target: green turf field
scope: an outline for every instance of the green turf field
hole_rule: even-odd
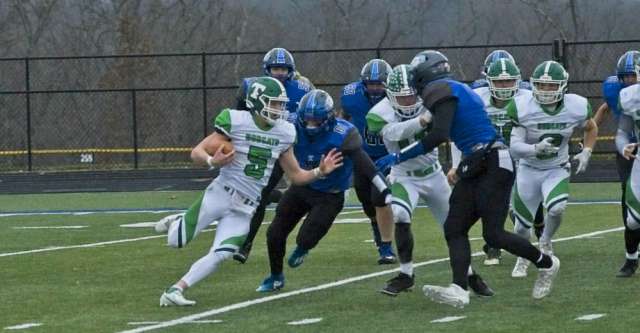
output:
[[[553,248],[563,263],[552,295],[536,302],[530,296],[536,273],[531,267],[527,279],[516,280],[509,277],[515,258],[507,253],[499,267],[481,267],[482,257],[474,257],[474,264],[498,294],[490,299],[472,298],[470,305],[462,310],[430,302],[421,293],[422,284],[447,284],[451,281],[448,261],[439,260],[447,257],[447,248],[441,233],[427,209],[421,207],[415,215],[413,227],[415,238],[414,262],[424,264],[416,269],[416,286],[413,292],[393,298],[377,293],[386,280],[394,276],[396,266],[380,266],[375,263],[377,256],[368,224],[336,224],[300,268],[292,269],[285,266],[286,286],[281,292],[261,295],[254,290],[269,271],[264,241],[266,227],[262,228],[252,255],[245,266],[229,261],[214,274],[187,292],[187,297],[199,301],[194,308],[160,308],[157,303],[162,290],[184,274],[191,264],[208,251],[214,233],[203,233],[185,249],[177,250],[165,247],[165,238],[154,234],[151,228],[123,228],[123,224],[155,221],[168,213],[137,212],[23,215],[0,216],[0,329],[35,322],[42,325],[15,331],[24,332],[119,332],[146,327],[156,332],[374,332],[506,332],[523,331],[546,332],[632,332],[640,323],[640,276],[619,280],[613,276],[623,261],[624,251],[618,204],[591,203],[569,207]],[[0,212],[31,212],[185,208],[197,196],[196,192],[142,192],[130,193],[24,195],[0,196]],[[613,201],[619,196],[618,184],[571,184],[573,201]],[[339,220],[363,218],[359,210],[346,210]],[[319,322],[294,326],[287,323],[321,317]],[[600,318],[588,321],[575,320],[581,315],[605,314]],[[465,318],[439,323],[431,321],[453,316]],[[483,241],[472,240],[473,251],[479,251]],[[76,229],[33,229],[44,227],[72,226]],[[479,224],[472,229],[470,237],[479,238]],[[288,250],[295,246],[290,236]]]

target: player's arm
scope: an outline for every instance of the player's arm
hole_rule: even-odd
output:
[[[584,148],[582,149],[588,149],[592,151],[595,145],[597,138],[598,130],[598,126],[595,120],[593,119],[588,119],[585,124],[584,129],[584,136],[583,140],[584,144]]]
[[[431,113],[427,112],[424,113],[420,116],[406,121],[390,124],[377,114],[369,112],[366,117],[368,129],[375,134],[379,134],[387,140],[389,141],[396,142],[414,137],[418,133],[424,130],[428,126],[431,121]]]
[[[618,151],[621,155],[627,159],[634,158],[634,153],[638,143],[631,143],[630,140],[631,134],[633,131],[634,123],[632,118],[628,115],[622,114],[619,120],[618,127],[615,139],[616,147]]]
[[[344,157],[348,157],[352,160],[356,177],[362,177],[370,180],[377,190],[379,195],[382,195],[381,200],[388,204],[391,200],[391,192],[382,176],[378,173],[372,160],[371,159],[362,148],[362,140],[356,128],[352,128],[345,139],[341,148]]]
[[[447,173],[447,179],[450,185],[454,185],[458,180],[457,172],[457,168],[460,163],[462,155],[462,153],[461,152],[453,142],[450,142],[450,147],[452,163],[451,167]]]
[[[291,147],[279,156],[279,162],[285,174],[286,174],[293,184],[298,185],[304,185],[324,177],[342,165],[342,161],[343,159],[342,154],[335,149],[332,149],[321,161],[319,166],[312,170],[305,170],[300,167],[293,152],[293,147]]]
[[[221,167],[231,162],[234,159],[235,149],[225,155],[222,151],[223,145],[216,148],[215,144],[221,140],[230,141],[229,137],[224,134],[218,132],[214,132],[202,140],[191,152],[191,158],[194,163],[202,166],[207,165],[212,168]]]
[[[594,121],[597,126],[601,126],[601,125],[610,113],[610,109],[607,103],[603,102],[598,108],[593,118]]]

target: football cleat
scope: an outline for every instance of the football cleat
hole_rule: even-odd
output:
[[[260,286],[255,290],[258,292],[269,292],[276,291],[284,287],[285,283],[285,279],[283,274],[275,275],[271,274],[273,275],[271,275],[264,279]]]
[[[176,221],[180,218],[181,218],[183,214],[172,214],[174,215],[169,215],[156,222],[154,228],[157,233],[167,233],[172,223]]]
[[[511,274],[512,278],[523,278],[527,276],[527,270],[531,262],[528,260],[524,258],[518,257],[515,265]]]
[[[553,282],[559,271],[560,265],[559,259],[555,256],[551,255],[552,263],[552,267],[544,269],[539,269],[538,278],[536,279],[532,293],[532,297],[535,299],[540,299],[545,297],[550,293],[552,288]]]
[[[389,280],[384,288],[380,290],[381,293],[392,296],[397,296],[401,292],[405,291],[410,291],[414,285],[414,275],[409,276],[409,275],[403,273],[399,273],[399,275]]]
[[[469,287],[476,295],[484,297],[490,297],[495,294],[493,290],[486,284],[479,274],[473,274],[468,277],[468,281]]]
[[[552,243],[551,241],[547,242],[540,241],[539,244],[539,248],[542,253],[546,254],[551,256],[553,253],[553,248]]]
[[[453,306],[457,308],[463,308],[464,306],[469,304],[469,292],[458,285],[453,283],[447,287],[428,285],[423,285],[423,291],[426,297],[437,303],[445,304]]]
[[[484,262],[483,262],[485,266],[491,266],[498,265],[500,264],[501,254],[501,250],[495,248],[487,247],[485,253],[486,251],[486,256]]]
[[[394,252],[393,251],[391,244],[382,244],[378,249],[379,256],[378,260],[378,264],[382,265],[387,264],[391,264],[396,263],[396,256]]]
[[[236,253],[234,253],[232,258],[242,264],[243,264],[247,261],[252,247],[252,243],[246,243],[240,247]]]
[[[160,298],[160,307],[177,306],[192,306],[196,304],[196,302],[191,300],[186,299],[183,295],[181,290],[175,287],[171,287],[164,292]]]
[[[291,268],[295,268],[303,264],[304,260],[308,253],[308,250],[301,249],[300,247],[296,247],[294,251],[290,256],[288,259],[288,264]]]
[[[626,259],[625,263],[624,264],[616,275],[616,277],[625,278],[631,277],[631,276],[635,274],[635,273],[638,268],[638,259],[632,260],[634,259]]]

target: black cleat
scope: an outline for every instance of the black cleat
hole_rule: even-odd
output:
[[[468,276],[468,280],[469,286],[474,293],[479,296],[486,297],[490,297],[494,295],[494,291],[483,281],[479,274],[473,274]]]
[[[397,296],[401,292],[406,291],[410,291],[414,284],[414,275],[410,276],[403,273],[399,273],[399,275],[389,280],[384,288],[379,291],[382,293],[391,296]]]
[[[244,264],[248,259],[251,250],[252,244],[253,243],[245,243],[237,252],[233,254],[233,259],[237,261],[242,264]]]
[[[616,277],[625,278],[631,277],[631,276],[635,274],[635,273],[638,268],[638,260],[627,259],[624,264],[616,275]]]
[[[487,246],[487,248],[485,252],[486,253],[486,257],[484,261],[484,265],[487,266],[499,265],[500,264],[501,256],[501,250],[496,248],[492,248]]]

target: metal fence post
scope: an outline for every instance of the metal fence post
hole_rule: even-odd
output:
[[[133,139],[134,161],[134,169],[138,169],[138,147],[137,124],[137,115],[136,94],[136,90],[132,88],[131,92],[132,104],[132,115]]]
[[[555,39],[552,44],[552,55],[554,60],[562,64],[565,68],[566,69],[568,69],[568,65],[566,59],[566,43],[564,39]]]
[[[204,51],[201,56],[201,67],[202,75],[201,73],[202,85],[202,92],[203,98],[202,96],[203,110],[202,108],[203,116],[203,137],[207,137],[207,122],[208,124],[207,115],[207,92],[206,85],[207,87],[206,72],[206,54]]]
[[[30,88],[30,77],[29,58],[24,58],[25,64],[25,77],[26,99],[26,124],[27,144],[28,166],[28,171],[32,171],[32,145],[31,122],[31,106],[30,99],[31,95]]]

